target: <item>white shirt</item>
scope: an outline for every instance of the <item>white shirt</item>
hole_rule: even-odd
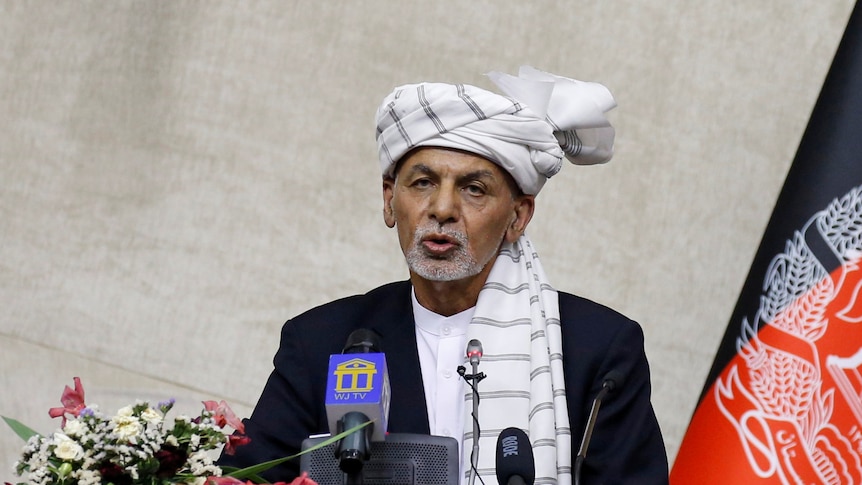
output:
[[[461,451],[463,440],[465,382],[458,373],[457,368],[465,363],[467,330],[473,315],[475,307],[449,317],[437,314],[421,306],[416,298],[415,293],[411,291],[412,302],[418,351],[429,419],[430,435],[455,437],[459,446],[459,456],[464,456]]]

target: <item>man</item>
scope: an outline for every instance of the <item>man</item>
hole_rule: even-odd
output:
[[[455,370],[464,363],[466,342],[476,337],[484,345],[481,392],[479,476],[486,485],[494,483],[495,440],[502,429],[515,426],[528,432],[535,454],[537,483],[571,483],[574,457],[594,400],[606,375],[613,370],[626,381],[603,403],[581,476],[583,483],[667,483],[667,461],[662,439],[650,402],[650,382],[640,326],[620,314],[586,299],[553,290],[525,233],[535,207],[535,197],[547,179],[560,169],[564,157],[577,164],[603,163],[611,158],[614,132],[603,114],[616,105],[605,87],[555,76],[524,67],[518,77],[497,73],[488,74],[507,97],[471,86],[431,83],[401,86],[386,98],[377,113],[377,136],[383,179],[384,222],[396,230],[411,278],[313,309],[285,323],[273,372],[246,427],[251,444],[239,448],[235,457],[222,456],[221,465],[246,466],[296,453],[304,437],[328,431],[324,401],[328,355],[339,352],[351,331],[368,327],[381,335],[390,372],[391,392],[389,432],[452,435],[462,444],[463,462],[469,467],[473,439],[469,392]],[[271,480],[286,480],[297,473],[296,462],[264,475]]]

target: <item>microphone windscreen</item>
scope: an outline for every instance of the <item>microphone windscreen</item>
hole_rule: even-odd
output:
[[[535,464],[532,447],[528,437],[525,432],[518,428],[511,427],[503,430],[498,437],[496,455],[496,477],[499,485],[507,485],[514,476],[521,477],[526,485],[532,485],[535,479]]]
[[[620,388],[624,385],[625,381],[625,375],[620,371],[615,369],[606,373],[602,381],[602,386],[608,388],[609,392],[613,392],[615,390]]]
[[[466,354],[471,364],[478,364],[483,354],[482,344],[478,339],[473,339],[468,342]]]
[[[354,331],[349,335],[344,347],[342,353],[382,353],[382,339],[375,331],[364,328],[361,328]]]

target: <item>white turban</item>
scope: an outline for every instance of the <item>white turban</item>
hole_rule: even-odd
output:
[[[524,193],[536,195],[547,180],[561,169],[563,156],[574,164],[587,165],[607,162],[613,155],[614,130],[604,114],[616,106],[613,96],[605,86],[597,83],[579,81],[550,74],[526,66],[521,68],[517,77],[499,72],[488,73],[489,77],[506,96],[496,94],[472,85],[436,83],[411,84],[398,87],[384,99],[376,114],[379,159],[384,176],[393,176],[396,164],[407,152],[417,147],[442,147],[462,150],[482,156],[496,163],[510,173]]]

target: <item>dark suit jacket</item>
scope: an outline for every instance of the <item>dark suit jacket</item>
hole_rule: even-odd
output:
[[[239,447],[234,456],[222,455],[219,465],[244,467],[296,453],[308,435],[328,432],[324,401],[329,355],[340,352],[350,333],[359,328],[368,328],[380,334],[388,365],[391,385],[391,399],[388,431],[395,433],[430,433],[416,342],[409,281],[385,285],[368,293],[335,301],[313,309],[287,322],[283,327],[280,347],[274,358],[274,369],[250,418],[245,420],[246,432],[252,443]],[[578,450],[593,399],[601,387],[602,377],[613,368],[625,376],[625,384],[603,401],[582,472],[582,484],[641,484],[668,483],[668,466],[663,441],[650,401],[650,376],[643,345],[643,334],[638,324],[603,306],[570,294],[560,293],[565,378],[574,454]],[[298,459],[264,474],[266,479],[288,481],[298,473]]]

